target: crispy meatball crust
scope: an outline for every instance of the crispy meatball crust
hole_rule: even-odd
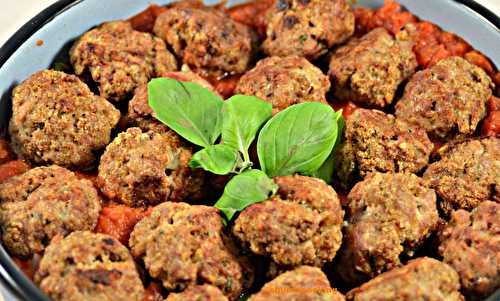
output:
[[[19,156],[37,163],[47,163],[70,167],[86,168],[92,166],[96,160],[94,152],[104,147],[110,140],[111,130],[117,125],[121,113],[102,97],[94,95],[86,85],[75,76],[52,70],[43,70],[34,74],[15,88],[12,97],[12,105],[13,115],[8,126],[13,149]]]
[[[337,166],[337,174],[343,186],[348,188],[357,176],[365,177],[369,172],[404,172],[415,173],[420,171],[427,165],[433,146],[424,130],[416,126],[411,125],[390,115],[376,110],[358,109],[347,119],[344,133],[345,137],[344,142],[339,151]]]
[[[165,301],[187,301],[185,300],[194,301],[228,301],[228,299],[217,287],[210,285],[196,285],[188,287],[185,291],[179,293],[170,293]]]
[[[125,132],[120,133],[106,148],[99,165],[97,180],[102,192],[111,199],[133,206],[154,205],[166,201],[181,201],[191,193],[195,193],[201,185],[200,179],[193,179],[191,171],[188,164],[192,154],[190,149],[182,146],[178,136],[172,132],[162,134],[151,131],[145,133],[139,128],[130,128]]]
[[[344,301],[345,297],[331,286],[325,274],[318,267],[302,266],[290,271],[286,272],[264,285],[260,292],[251,297],[248,301],[266,301],[270,300],[277,301]]]
[[[119,241],[108,235],[92,233],[87,231],[77,231],[62,239],[58,237],[52,241],[41,260],[39,269],[35,275],[35,281],[46,294],[56,301],[79,301],[83,300],[90,301],[111,301],[120,300],[141,301],[144,294],[144,288],[136,268],[135,263],[128,250]]]
[[[326,94],[330,88],[330,83],[327,76],[323,74],[321,70],[307,61],[306,59],[296,56],[290,56],[286,57],[272,57],[266,58],[258,62],[255,68],[249,71],[240,79],[236,89],[236,93],[247,95],[252,95],[269,102],[273,105],[273,113],[276,113],[294,104],[305,102],[321,102],[326,104]]]
[[[165,133],[170,131],[168,127],[154,117],[153,111],[148,102],[148,96],[147,83],[138,87],[135,91],[134,96],[128,104],[127,122],[130,126],[139,127],[144,131],[148,131],[150,130],[161,133]],[[168,72],[163,76],[184,82],[190,82],[198,84],[210,90],[215,93],[213,86],[203,78],[191,71],[184,65],[181,72]]]
[[[301,265],[309,265],[320,266],[327,262],[332,261],[341,244],[342,238],[341,228],[344,214],[336,193],[331,186],[319,179],[296,175],[277,177],[273,178],[279,187],[277,196],[264,202],[255,204],[245,209],[235,221],[233,233],[255,253],[261,255],[269,256],[278,264],[290,267]]]
[[[383,272],[401,265],[400,255],[404,254],[412,256],[414,252],[437,227],[439,222],[439,217],[436,202],[436,195],[434,191],[426,187],[424,181],[412,174],[398,173],[372,173],[361,182],[357,183],[348,195],[347,213],[349,217],[339,263],[336,271],[346,283],[357,285]]]
[[[13,177],[0,184],[0,215],[3,243],[10,253],[20,256],[26,257],[35,253],[41,253],[55,235],[66,235],[73,231],[80,230],[93,230],[96,225],[101,206],[96,189],[90,181],[78,178],[75,174],[63,168],[54,165],[47,167],[40,167],[32,169],[18,176]]]
[[[468,299],[473,300],[483,300],[493,293],[496,289],[500,288],[500,204],[490,201],[485,201],[475,208],[471,213],[464,210],[458,210],[452,213],[451,220],[440,235],[441,244],[439,248],[439,252],[443,257],[443,261],[453,267],[459,274],[463,290]]]
[[[346,296],[348,300],[361,301],[384,300],[412,301],[417,300],[440,301],[463,301],[464,299],[459,291],[460,287],[459,279],[457,273],[448,265],[432,258],[422,257],[408,262],[405,266],[391,270],[365,283],[361,286],[350,291]]]
[[[173,50],[176,56],[180,58],[183,64],[186,64],[202,76],[217,78],[231,74],[239,74],[246,71],[254,56],[256,36],[250,28],[233,20],[222,11],[210,8],[187,8],[175,7],[167,10],[157,17],[154,27],[154,33],[165,41]]]
[[[410,43],[395,40],[385,28],[376,28],[361,38],[351,40],[347,45],[336,50],[330,60],[329,73],[335,97],[341,100],[355,101],[361,104],[382,108],[392,103],[399,85],[413,74],[418,64]]]
[[[167,72],[177,70],[177,63],[175,57],[168,51],[165,44],[162,40],[147,33],[134,30],[129,22],[123,21],[116,21],[102,24],[98,27],[87,32],[75,43],[70,51],[70,59],[76,74],[81,75],[88,69],[92,78],[99,86],[100,95],[111,101],[119,101],[128,100],[127,97],[132,94],[135,88],[146,83],[152,78],[161,76]]]
[[[243,289],[248,288],[253,280],[253,272],[245,258],[236,255],[236,251],[223,232],[224,228],[218,209],[211,207],[181,203],[166,202],[155,207],[150,216],[146,217],[135,226],[129,241],[132,253],[135,257],[142,258],[147,269],[152,277],[161,280],[165,288],[169,290],[185,290],[189,285],[208,284],[218,287],[231,300],[237,299]]]
[[[424,178],[428,183],[428,185],[436,190],[441,199],[440,205],[444,212],[448,214],[455,209],[461,209],[470,210],[476,207],[482,202],[488,200],[500,202],[500,137],[491,137],[470,140],[466,140],[460,143],[451,143],[440,149],[441,160],[430,165],[424,174]]]
[[[281,56],[296,55],[305,57],[310,60],[316,59],[327,52],[332,46],[345,42],[354,32],[354,16],[351,8],[345,0],[276,0],[267,14],[266,20],[267,26],[266,31],[267,37],[262,46],[265,53],[271,56]]]
[[[451,138],[469,136],[474,133],[478,124],[487,114],[486,103],[492,94],[493,83],[486,73],[480,68],[459,57],[450,57],[439,62],[431,68],[418,72],[412,76],[405,88],[403,97],[396,105],[396,116],[409,122],[418,125],[426,130],[431,137],[447,140]]]

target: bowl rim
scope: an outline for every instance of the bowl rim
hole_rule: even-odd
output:
[[[69,9],[86,0],[58,0],[33,17],[22,26],[0,47],[0,69],[23,43],[33,35],[40,29],[56,17]],[[51,301],[51,299],[44,294],[18,267],[8,253],[2,244],[0,244],[0,283],[11,293],[20,300],[32,300]],[[500,31],[500,16],[495,13],[481,4],[473,0],[452,0],[467,7],[480,15]],[[500,301],[500,289],[497,289],[486,301]]]

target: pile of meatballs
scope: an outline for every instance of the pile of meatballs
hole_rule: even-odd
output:
[[[495,84],[483,70],[460,57],[450,57],[425,70],[419,69],[410,36],[403,31],[395,36],[379,27],[362,36],[354,35],[355,23],[352,7],[344,0],[276,0],[266,13],[266,37],[259,36],[252,28],[234,21],[224,11],[187,2],[171,5],[156,18],[152,32],[139,32],[127,21],[114,21],[97,26],[82,35],[68,52],[73,74],[52,70],[38,71],[14,88],[8,139],[16,156],[31,163],[34,168],[0,183],[1,242],[13,256],[24,258],[41,257],[33,280],[52,300],[118,300],[143,301],[147,283],[159,283],[166,300],[228,301],[250,292],[249,300],[319,301],[324,300],[482,300],[500,287],[500,137],[480,137],[475,133],[487,113],[487,104]],[[279,189],[274,197],[246,208],[226,226],[214,202],[215,176],[187,166],[196,148],[156,119],[148,103],[147,82],[154,77],[167,77],[196,83],[216,92],[212,84],[229,76],[241,76],[233,94],[254,95],[272,104],[274,114],[296,103],[350,101],[360,107],[347,117],[342,143],[335,156],[336,164],[333,187],[317,178],[300,175],[274,177]],[[147,215],[135,225],[128,241],[123,244],[111,235],[94,232],[102,207],[112,202],[147,209]],[[82,171],[97,173],[95,182],[79,175]]]

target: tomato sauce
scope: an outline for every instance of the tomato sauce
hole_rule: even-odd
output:
[[[266,12],[273,4],[274,0],[257,0],[252,2],[236,6],[226,10],[230,17],[236,21],[244,24],[255,29],[261,38],[265,37],[266,33]]]
[[[162,301],[165,299],[164,298],[161,293],[161,288],[158,284],[153,282],[148,286],[146,287],[144,297],[142,300],[143,301]]]

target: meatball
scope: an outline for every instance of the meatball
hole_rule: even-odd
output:
[[[251,70],[242,76],[236,88],[236,93],[247,95],[252,95],[267,101],[273,105],[273,113],[276,113],[294,104],[305,102],[318,102],[327,103],[325,94],[330,90],[330,83],[327,76],[323,74],[321,70],[303,58],[295,56],[283,57],[285,58],[275,57],[265,58],[257,63],[256,67]]]
[[[329,71],[335,97],[344,101],[352,101],[370,106],[382,108],[392,103],[399,85],[413,74],[417,65],[416,57],[412,50],[412,44],[395,40],[385,28],[376,28],[361,38],[351,40],[347,45],[336,50],[330,60]]]
[[[460,287],[459,279],[457,273],[448,265],[432,258],[422,257],[408,262],[405,266],[391,270],[352,290],[346,296],[348,300],[360,301],[383,300],[398,300],[402,301],[425,300],[430,300],[463,301],[464,299],[459,291]]]
[[[52,300],[59,301],[109,301],[120,300],[141,301],[144,294],[144,288],[136,268],[135,263],[128,250],[119,241],[108,235],[91,233],[87,231],[77,231],[62,239],[58,237],[52,241],[41,260],[39,269],[35,275],[35,281],[40,287]]]
[[[152,130],[161,133],[169,132],[169,128],[164,124],[153,117],[154,113],[148,102],[148,94],[147,83],[138,87],[135,91],[134,96],[128,104],[127,123],[132,126],[139,127],[144,131]],[[171,72],[164,74],[164,77],[172,78],[173,79],[184,82],[192,82],[200,85],[210,90],[215,93],[212,85],[195,73],[191,71],[185,66],[182,67],[182,72]]]
[[[132,253],[135,257],[142,258],[147,269],[152,277],[161,280],[165,288],[169,290],[185,290],[189,285],[208,284],[218,287],[230,300],[235,300],[244,289],[249,287],[253,280],[253,274],[245,257],[239,256],[224,233],[223,221],[217,208],[211,207],[181,203],[166,202],[155,207],[149,216],[140,221],[134,228],[129,241]]]
[[[471,212],[460,210],[453,212],[449,223],[440,235],[441,244],[439,248],[439,252],[443,257],[443,261],[451,265],[459,274],[463,290],[470,300],[483,300],[500,288],[500,204],[490,201],[486,201],[482,203]]]
[[[402,99],[396,105],[396,116],[409,122],[418,125],[426,130],[431,137],[438,139],[447,140],[452,138],[468,136],[474,133],[478,124],[487,114],[486,103],[492,94],[493,83],[486,73],[480,68],[459,57],[450,57],[439,62],[432,67],[416,73],[406,85]]]
[[[452,143],[445,146],[440,150],[441,159],[430,165],[424,174],[424,178],[428,183],[428,185],[436,190],[441,199],[440,205],[444,212],[448,214],[455,209],[463,209],[470,210],[476,207],[482,202],[488,200],[500,202],[500,137],[490,137],[481,139],[467,140],[460,143]]]
[[[314,60],[327,52],[332,46],[345,42],[354,32],[354,16],[351,8],[345,0],[276,0],[273,5],[268,11],[266,18],[266,22],[267,26],[266,31],[267,37],[263,43],[262,47],[265,53],[271,56],[281,56],[296,55],[305,57],[310,60]]]
[[[12,105],[13,115],[8,126],[14,152],[23,158],[39,163],[55,164],[68,167],[88,168],[94,164],[96,159],[94,152],[104,147],[110,141],[111,131],[119,121],[120,112],[103,98],[93,94],[88,87],[75,76],[52,70],[43,70],[34,74],[14,89],[12,99]]]
[[[279,187],[277,195],[269,200],[249,206],[237,218],[232,232],[255,253],[261,255],[269,256],[280,265],[291,267],[302,265],[309,265],[320,266],[333,260],[342,240],[341,228],[344,213],[340,206],[340,202],[334,189],[323,181],[319,179],[296,175],[273,178]]]
[[[165,41],[173,50],[176,56],[180,58],[183,64],[186,64],[205,77],[219,78],[231,74],[239,74],[246,71],[253,58],[255,50],[256,35],[250,28],[233,20],[222,11],[210,8],[187,8],[175,7],[169,9],[158,16],[154,26],[154,33]]]
[[[194,177],[188,164],[192,154],[189,148],[182,146],[178,136],[171,132],[164,134],[156,133],[151,131],[143,133],[140,128],[130,128],[125,132],[120,133],[106,148],[99,165],[97,180],[102,192],[109,198],[134,207],[157,204],[168,200],[173,201],[178,201],[198,192],[202,184],[203,179]]]
[[[439,217],[436,202],[436,193],[431,189],[426,187],[422,179],[412,174],[400,173],[372,173],[361,182],[357,183],[348,195],[347,213],[349,218],[337,271],[341,278],[347,283],[357,285],[383,272],[401,265],[400,256],[405,255],[412,256],[414,252],[437,227],[439,222]]]
[[[37,167],[17,176],[12,177],[0,184],[0,218],[3,243],[10,253],[20,256],[26,257],[35,253],[41,253],[49,243],[52,238],[57,235],[66,235],[73,231],[80,230],[93,230],[96,225],[101,207],[97,192],[90,180],[80,179],[73,173],[61,167],[53,165],[48,167]]]
[[[189,287],[184,291],[180,293],[173,293],[169,294],[167,299],[164,301],[183,301],[187,300],[192,301],[228,301],[227,296],[226,298],[218,288],[211,285],[195,285]]]
[[[411,125],[390,115],[376,110],[358,109],[349,116],[346,122],[344,142],[339,150],[337,166],[337,174],[344,188],[348,188],[357,176],[365,177],[368,173],[377,171],[382,172],[402,172],[417,173],[427,165],[433,146],[424,130],[416,126]]]
[[[250,297],[249,301],[266,301],[270,300],[277,301],[287,301],[291,300],[300,301],[344,301],[345,297],[331,286],[325,274],[318,267],[302,266],[291,271],[285,272],[270,282],[264,285],[260,292]]]
[[[146,83],[152,78],[161,76],[167,72],[177,70],[177,63],[175,58],[167,49],[165,44],[162,40],[147,33],[134,30],[129,22],[123,21],[115,21],[113,22],[105,23],[98,27],[87,32],[75,43],[70,51],[70,59],[76,74],[81,75],[88,69],[92,78],[99,86],[100,95],[111,101],[120,101],[127,100],[136,87]]]

